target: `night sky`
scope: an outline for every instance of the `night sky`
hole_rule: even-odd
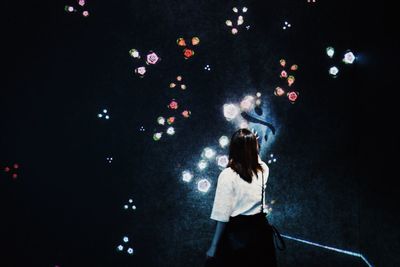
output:
[[[262,141],[262,159],[267,162],[272,153],[278,161],[271,163],[266,200],[274,203],[268,219],[285,235],[361,254],[374,266],[400,266],[399,216],[393,212],[398,189],[390,184],[393,178],[390,152],[397,152],[397,134],[389,128],[394,125],[395,96],[394,69],[385,62],[394,49],[393,36],[384,34],[384,6],[379,3],[321,0],[311,3],[306,0],[260,1],[149,0],[145,1],[85,1],[89,17],[64,11],[64,5],[72,5],[81,10],[77,1],[7,2],[2,15],[3,73],[0,110],[2,121],[0,145],[1,248],[0,266],[110,266],[202,267],[215,225],[209,218],[220,168],[212,160],[203,172],[197,166],[205,147],[211,147],[220,155],[228,151],[219,147],[218,140],[223,134],[229,137],[239,125],[225,119],[222,106],[228,103],[238,104],[247,95],[261,94],[261,117],[276,128],[275,134],[267,126],[252,122],[248,126],[256,128]],[[288,250],[278,253],[279,266],[368,266],[360,258],[286,239]],[[295,63],[299,68],[294,73],[296,80],[292,89],[300,94],[293,105],[286,96],[274,96],[274,89],[286,83],[279,76],[282,70],[280,59],[287,60],[286,70]],[[185,59],[177,41],[181,36],[188,44],[193,36],[201,39],[193,57]],[[238,33],[233,35],[225,20],[237,18],[232,7],[248,7]],[[148,66],[143,79],[133,72],[151,50],[162,59],[157,64]],[[157,117],[176,116],[175,134],[169,137],[165,132],[167,126],[157,125]],[[197,182],[204,177],[212,184],[208,192],[199,192]],[[182,75],[186,90],[168,87],[178,75]],[[343,55],[350,49],[356,56],[355,63],[347,65],[342,62]],[[182,173],[186,169],[195,175],[190,183],[182,181]],[[128,54],[131,48],[139,50],[143,58],[136,60]],[[335,79],[327,72],[332,65],[338,66],[339,74]],[[172,98],[179,102],[179,109],[175,111],[167,108]],[[161,141],[153,141],[153,133],[164,131]],[[336,48],[332,59],[325,54],[328,46]],[[98,118],[103,109],[107,109],[110,119]],[[124,210],[125,204],[136,205],[136,210]],[[192,111],[186,119],[180,113],[185,109]],[[133,256],[126,253],[128,246],[134,249]],[[291,24],[290,28],[283,30],[285,20]],[[124,251],[116,250],[119,244],[124,244]],[[130,239],[126,244],[122,240],[126,235]],[[385,107],[377,105],[382,99]]]

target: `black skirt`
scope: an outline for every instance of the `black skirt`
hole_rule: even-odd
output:
[[[266,267],[276,267],[276,256],[273,235],[273,231],[266,218],[265,214],[260,213],[255,215],[241,215],[230,218],[218,244],[215,257],[207,260],[206,267],[244,266],[249,267],[257,267],[261,266]]]

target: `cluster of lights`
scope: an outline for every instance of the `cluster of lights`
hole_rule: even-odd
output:
[[[162,60],[161,59],[155,52],[151,51],[146,55],[144,62],[145,61],[144,63],[140,63],[140,66],[139,66],[134,69],[134,73],[138,75],[139,77],[143,78],[145,74],[147,71],[147,69],[145,65],[154,65],[160,62]],[[136,49],[133,48],[129,50],[129,55],[136,60],[140,60],[141,58],[140,52]]]
[[[78,9],[82,10],[80,11],[83,17],[87,17],[89,16],[89,12],[85,9],[84,8],[86,1],[84,0],[78,0],[78,8],[76,8],[73,6],[66,5],[64,8],[64,10],[68,13],[78,12]]]
[[[105,118],[107,120],[111,117],[108,115],[108,111],[107,109],[103,109],[102,111],[103,112],[98,114],[98,118]]]
[[[126,253],[130,255],[134,254],[135,251],[134,250],[132,247],[128,246],[129,238],[126,236],[122,237],[123,243],[117,246],[117,251],[119,252],[123,252],[126,247]]]
[[[113,159],[113,157],[107,157],[106,159],[108,163],[112,163]]]
[[[169,83],[171,84],[169,86],[172,90],[172,88],[176,88],[178,85],[182,90],[186,90],[187,89],[186,85],[182,83],[183,77],[181,76],[177,76],[176,78],[176,82]]]
[[[211,71],[210,65],[206,65],[204,68],[204,70]]]
[[[274,154],[270,154],[268,161],[268,164],[274,163],[278,160],[274,157]]]
[[[129,199],[128,202],[128,204],[125,204],[124,207],[125,210],[132,209],[132,210],[136,210],[136,207],[133,203],[133,199]]]
[[[349,49],[344,55],[342,59],[342,62],[345,64],[353,64],[356,59],[355,55]],[[329,74],[334,78],[336,78],[337,77],[339,72],[339,68],[336,66],[331,66],[329,69]],[[335,54],[335,49],[332,47],[327,47],[326,49],[326,53],[329,58],[333,58]]]
[[[14,163],[13,165],[9,166],[5,166],[3,170],[4,170],[5,173],[10,174],[13,179],[17,179],[18,177],[17,171],[18,171],[20,166],[18,165],[20,164]]]
[[[284,24],[283,28],[282,26],[283,30],[289,29],[287,28],[291,28],[291,24],[286,21],[285,20]]]
[[[140,132],[144,132],[145,130],[144,126],[141,126],[139,129]]]
[[[226,20],[225,23],[227,26],[231,28],[231,33],[235,36],[238,32],[239,25],[240,26],[244,24],[244,19],[243,15],[239,15],[236,20],[232,21],[233,20]],[[236,8],[238,7],[233,7],[233,12],[237,14],[241,11],[243,14],[247,12],[248,10],[247,6],[240,9]],[[246,26],[246,30],[247,29],[251,27],[249,25],[248,28]]]
[[[194,56],[195,53],[193,49],[195,46],[199,45],[200,41],[201,40],[197,37],[192,37],[190,42],[186,42],[184,38],[180,37],[182,38],[178,38],[177,41],[178,46],[183,47],[184,47],[183,52],[182,50],[185,59],[188,59]]]

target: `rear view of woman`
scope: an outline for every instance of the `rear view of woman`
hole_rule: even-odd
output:
[[[216,229],[211,245],[207,253],[207,266],[244,266],[248,267],[259,266],[276,266],[276,261],[272,230],[268,225],[264,210],[265,199],[264,194],[269,173],[268,166],[259,158],[259,145],[256,136],[250,131],[246,129],[240,129],[234,133],[231,139],[229,150],[229,163],[226,169],[222,171],[218,178],[218,182],[212,211],[211,218],[217,222]]]

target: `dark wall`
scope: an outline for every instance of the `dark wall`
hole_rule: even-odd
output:
[[[270,167],[267,201],[276,200],[269,218],[284,234],[322,244],[363,254],[375,266],[398,266],[399,235],[397,228],[399,216],[394,213],[396,190],[390,183],[389,168],[382,172],[390,157],[380,151],[381,145],[396,152],[397,140],[384,119],[392,113],[392,104],[388,101],[385,109],[378,108],[378,99],[393,85],[385,75],[394,77],[383,69],[385,58],[393,48],[384,41],[382,5],[325,1],[309,4],[305,1],[251,1],[88,1],[90,16],[86,18],[64,12],[64,2],[7,3],[4,9],[4,66],[6,70],[2,83],[0,108],[3,119],[0,147],[0,167],[16,162],[20,163],[19,178],[13,181],[6,172],[1,174],[2,230],[5,242],[1,266],[122,266],[201,266],[214,229],[214,224],[209,218],[219,169],[215,166],[202,173],[196,171],[195,180],[188,184],[181,181],[181,172],[186,169],[195,170],[204,146],[217,146],[220,135],[230,135],[236,127],[224,119],[221,106],[228,102],[238,102],[247,94],[262,93],[264,115],[278,128],[272,142],[263,149],[262,157],[266,162],[270,153],[274,153],[279,161]],[[279,254],[280,266],[366,266],[360,259],[288,240],[288,250]],[[151,137],[156,129],[156,117],[166,112],[166,106],[174,97],[193,111],[190,119],[176,124],[176,135],[154,142]],[[293,104],[272,94],[279,81],[279,61],[281,57],[300,66],[295,78],[300,100]],[[153,50],[163,59],[141,79],[133,74],[134,65],[128,53],[132,47],[144,52]],[[244,19],[251,27],[234,37],[223,23],[232,15],[231,8],[236,5],[250,8]],[[198,36],[201,42],[191,60],[184,60],[176,38]],[[126,234],[137,253],[132,256],[116,252],[116,248]],[[358,55],[356,65],[344,66],[339,58],[349,48]],[[177,75],[183,75],[188,90],[182,91],[167,88]],[[195,182],[201,177],[209,178],[212,185],[208,193],[198,193]],[[328,76],[327,69],[334,63],[341,65],[340,75],[335,79]],[[133,199],[138,210],[128,213],[122,208],[129,198]],[[112,116],[109,121],[99,120],[96,114],[106,107]],[[338,54],[331,61],[325,54],[326,46],[334,46]],[[287,19],[293,26],[284,32],[282,26]],[[203,70],[206,63],[212,67],[210,72]],[[105,158],[110,156],[114,159],[110,165]]]

